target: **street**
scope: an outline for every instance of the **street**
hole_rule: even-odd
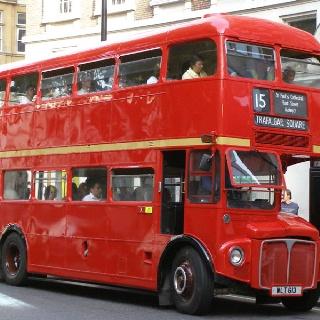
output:
[[[157,304],[157,297],[155,296],[112,289],[103,286],[99,286],[41,279],[31,279],[25,287],[13,287],[0,282],[0,320],[18,319],[29,320],[70,320],[77,319],[82,320],[128,319],[132,320],[151,319],[171,319],[200,318],[187,316],[180,314],[173,308],[160,308]],[[320,313],[320,307],[315,308],[312,312],[301,314],[292,314],[280,305],[256,305],[253,299],[240,297],[229,296],[215,299],[215,305],[210,315],[201,317],[207,319],[237,319],[241,318],[248,319],[276,319],[280,317],[284,319],[319,319]]]

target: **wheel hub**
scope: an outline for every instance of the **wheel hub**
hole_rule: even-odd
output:
[[[174,275],[174,288],[177,294],[178,294],[186,298],[190,296],[192,292],[193,282],[193,276],[191,268],[189,262],[185,262],[176,268]]]

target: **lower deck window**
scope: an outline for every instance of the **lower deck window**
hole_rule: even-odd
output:
[[[113,170],[112,177],[112,197],[113,201],[153,201],[154,179],[154,173],[153,169],[136,169],[119,169]]]
[[[107,168],[96,167],[94,168],[74,168],[72,171],[72,200],[77,201],[100,201],[106,199],[107,173]]]
[[[65,200],[67,192],[67,178],[66,171],[62,170],[56,171],[39,171],[35,173],[35,198],[38,200]]]
[[[18,170],[16,171],[6,171],[4,174],[4,194],[3,196],[5,200],[26,200],[30,198],[31,192],[31,170]]]

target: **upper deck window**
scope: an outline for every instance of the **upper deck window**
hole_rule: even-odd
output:
[[[199,40],[175,45],[170,48],[169,54],[169,58],[167,75],[167,79],[171,80],[176,79],[194,79],[209,76],[214,74],[216,70],[217,60],[217,50],[215,42],[212,40],[207,39],[205,40]]]
[[[147,84],[157,83],[159,79],[160,66],[162,53],[160,49],[149,51],[144,52],[121,57],[120,69],[119,82],[119,87],[127,87],[140,85]]]
[[[307,54],[300,52],[289,50],[281,50],[281,62],[282,78],[284,82],[293,84],[297,84],[303,86],[313,87],[320,88],[320,57],[318,56]]]
[[[54,98],[66,97],[71,95],[72,91],[74,69],[72,66],[68,68],[60,69],[43,72],[42,77],[41,89],[42,95],[42,100],[46,100]]]
[[[259,80],[274,80],[275,60],[274,49],[266,47],[244,43],[228,41],[226,43],[227,60],[228,68],[228,73],[232,76],[236,77],[251,78]]]
[[[102,91],[111,90],[113,84],[114,74],[114,66],[115,64],[113,59],[98,61],[80,65],[79,67],[78,80],[78,94],[80,95],[92,92],[97,92]]]
[[[0,107],[2,107],[4,103],[5,96],[6,86],[6,80],[2,79],[0,81]]]
[[[36,97],[36,91],[38,80],[38,73],[30,73],[28,74],[22,75],[14,77],[12,79],[10,87],[10,92],[9,103],[10,105],[21,104],[26,104],[34,102]]]

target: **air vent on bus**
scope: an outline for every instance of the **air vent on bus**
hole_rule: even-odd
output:
[[[294,147],[298,147],[307,148],[309,145],[309,138],[306,136],[298,136],[286,134],[281,134],[262,132],[257,131],[256,133],[255,131],[255,139],[256,143],[267,145],[265,144],[272,145],[280,145]]]

